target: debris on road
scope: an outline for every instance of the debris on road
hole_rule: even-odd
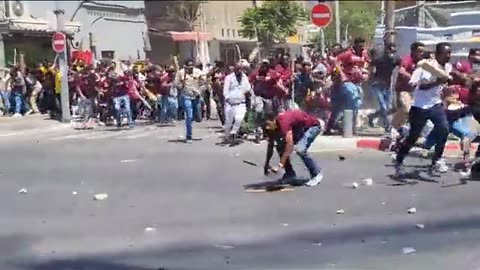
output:
[[[144,231],[145,233],[156,232],[156,228],[150,227],[148,227],[144,229]]]
[[[232,249],[235,247],[228,245],[214,245],[214,247],[222,249]]]
[[[369,178],[364,179],[362,181],[363,185],[368,186],[374,185],[373,184],[373,179]]]
[[[415,214],[417,210],[415,210],[417,209],[413,207],[407,210],[409,211],[406,211],[410,214]]]
[[[382,202],[382,205],[385,205],[386,203],[387,202]]]
[[[239,153],[234,153],[236,154],[233,156],[238,157],[241,155]]]
[[[284,227],[288,227],[290,225],[287,223],[282,223],[281,225]]]
[[[243,162],[249,165],[257,167],[258,165],[255,163],[247,160],[243,160]]]
[[[423,224],[416,224],[416,228],[420,229],[424,229],[425,227],[425,225]]]
[[[137,161],[133,159],[125,159],[127,160],[122,160],[119,162],[124,163],[131,163]]]
[[[27,194],[27,189],[25,188],[23,188],[19,190],[18,193],[23,194]]]
[[[72,195],[77,195],[78,194],[75,190],[74,192],[73,190]]]
[[[359,187],[359,184],[357,182],[353,182],[352,184],[352,188],[355,189]]]
[[[108,194],[104,193],[98,193],[100,194],[95,194],[94,196],[94,200],[98,200],[99,201],[104,200],[108,198]]]
[[[336,214],[343,214],[346,212],[342,209],[340,209],[336,211]]]
[[[404,247],[406,248],[402,248],[402,253],[405,254],[411,254],[416,252],[416,250],[414,248],[410,247]]]
[[[344,156],[340,155],[339,154],[338,159],[341,161],[345,161],[346,159]]]
[[[318,243],[314,243],[314,245],[319,246],[323,245],[322,244],[321,242],[316,242]]]

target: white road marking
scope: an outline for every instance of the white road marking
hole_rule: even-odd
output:
[[[19,135],[23,133],[13,132],[12,133],[2,134],[0,134],[0,137],[8,137],[16,135]]]

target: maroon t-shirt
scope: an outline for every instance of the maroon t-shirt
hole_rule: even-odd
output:
[[[301,110],[291,110],[278,114],[277,121],[281,132],[284,137],[289,131],[293,131],[295,137],[303,136],[303,133],[309,128],[315,126],[319,126],[320,124],[317,118],[314,117]]]

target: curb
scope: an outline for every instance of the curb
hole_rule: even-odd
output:
[[[382,146],[382,140],[381,138],[377,138],[373,139],[369,138],[370,139],[358,139],[357,142],[357,148],[361,148],[372,149],[376,150],[383,151]],[[460,145],[459,142],[447,142],[445,149],[447,151],[461,151]],[[471,145],[470,149],[472,150],[476,150],[478,145],[478,144],[475,143]]]

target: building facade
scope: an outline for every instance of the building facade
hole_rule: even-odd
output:
[[[247,58],[257,45],[256,40],[251,40],[244,38],[239,34],[240,24],[238,21],[239,17],[244,13],[246,9],[261,5],[263,1],[205,1],[201,8],[202,15],[194,26],[194,31],[209,33],[208,47],[209,59],[213,61],[218,59],[228,63],[232,63],[242,58]],[[170,35],[166,34],[169,31],[183,32],[192,30],[182,20],[169,15],[167,11],[173,6],[175,1],[145,1],[145,14],[149,31],[149,35],[152,50],[148,56],[155,62],[166,64],[171,62],[171,55],[178,55],[181,61],[190,58],[195,58],[195,52],[191,47],[195,45],[195,41],[188,41],[176,42]],[[288,39],[288,49],[297,48],[296,53],[301,50],[301,44],[303,41],[303,27],[300,27],[298,36]],[[307,6],[308,1],[299,1]]]
[[[83,50],[90,49],[94,52],[97,59],[104,58],[129,59],[145,58],[145,51],[149,47],[145,37],[146,33],[146,27],[144,13],[144,1],[21,1],[29,5],[31,17],[42,18],[55,22],[55,16],[52,11],[58,8],[65,10],[65,20],[78,22],[82,26],[73,34],[72,47]]]

